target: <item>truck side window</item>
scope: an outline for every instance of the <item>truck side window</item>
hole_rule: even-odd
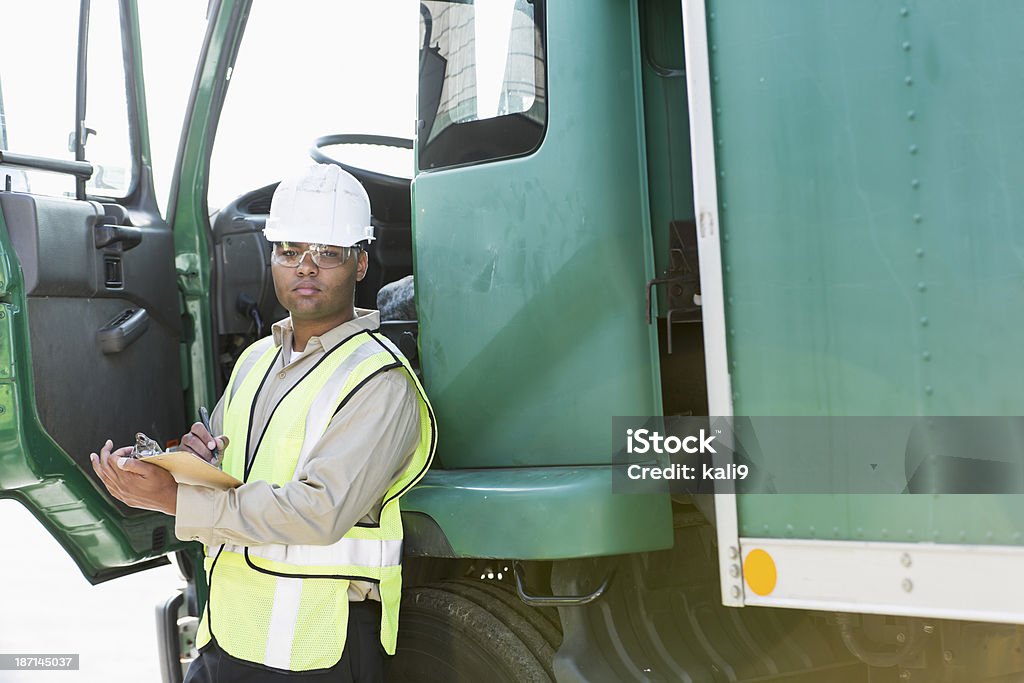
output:
[[[62,160],[74,160],[73,134],[76,124],[77,49],[79,34],[80,1],[76,0],[55,0],[43,3],[23,3],[17,11],[4,14],[4,38],[0,42],[0,148],[16,153]],[[86,106],[83,128],[88,130],[86,157],[96,168],[86,186],[88,194],[121,199],[129,193],[135,176],[130,133],[119,5],[118,0],[92,0],[89,15]],[[71,176],[31,170],[0,169],[0,183],[10,176],[12,190],[52,196],[75,196],[75,182]]]
[[[547,120],[543,0],[509,0],[476,3],[463,0],[425,0],[421,3],[418,143],[418,167],[423,170],[462,165],[529,154],[540,146]]]
[[[76,76],[79,6],[78,0],[54,0],[50,2],[20,3],[17,10],[4,11],[4,34],[0,44],[0,148],[18,153],[63,160],[74,160],[74,154],[69,148],[69,133],[73,130],[75,115]],[[75,182],[71,176],[3,167],[0,171],[0,183],[11,177],[12,190],[57,196],[74,196]]]

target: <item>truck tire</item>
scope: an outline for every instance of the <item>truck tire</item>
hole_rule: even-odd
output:
[[[397,683],[479,683],[554,683],[551,665],[555,649],[547,638],[553,633],[542,634],[534,625],[534,621],[525,617],[481,582],[469,581],[451,581],[439,584],[412,588],[404,592],[400,618],[397,653],[387,664],[387,681]]]
[[[562,637],[561,626],[557,609],[553,608],[536,608],[528,606],[521,601],[511,585],[501,582],[463,580],[465,581],[446,582],[444,585],[454,592],[459,592],[452,586],[458,586],[485,593],[498,600],[528,622],[529,627],[516,633],[526,642],[531,636],[529,631],[537,630],[552,650],[557,650],[561,643]],[[512,628],[518,622],[506,622]]]

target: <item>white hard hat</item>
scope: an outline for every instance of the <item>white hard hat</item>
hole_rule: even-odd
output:
[[[366,191],[355,177],[335,165],[317,164],[310,167],[300,176],[282,181],[273,195],[270,212],[264,231],[265,238],[272,243],[283,241],[324,244],[346,247],[374,239],[370,216],[370,203]]]

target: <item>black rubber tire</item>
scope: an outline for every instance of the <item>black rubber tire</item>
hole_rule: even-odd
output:
[[[443,585],[448,586],[454,583],[461,586],[468,586],[475,590],[483,592],[500,601],[528,622],[531,629],[540,633],[546,642],[553,650],[557,650],[561,643],[562,638],[561,627],[556,609],[550,608],[536,608],[528,606],[520,600],[513,587],[505,583],[493,581],[461,581],[459,582],[447,582]],[[525,640],[525,634],[519,634]],[[506,625],[513,626],[506,621]]]
[[[503,601],[474,585],[482,582],[460,581],[408,589],[403,594],[397,653],[387,664],[387,680],[391,683],[536,683],[552,683],[551,662],[554,650],[543,635],[531,626],[531,622],[518,614]]]
[[[553,679],[552,664],[555,648],[536,627],[530,618],[520,613],[518,609],[506,602],[507,596],[498,589],[493,588],[493,583],[468,580],[470,581],[451,581],[438,585],[443,589],[476,603],[489,612],[510,629],[544,668],[546,673]]]

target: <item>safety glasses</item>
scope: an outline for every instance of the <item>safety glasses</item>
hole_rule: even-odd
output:
[[[343,247],[321,244],[310,244],[283,242],[275,242],[272,248],[272,263],[290,268],[297,268],[307,254],[309,254],[315,266],[319,268],[329,269],[341,266],[360,251],[360,247]]]

